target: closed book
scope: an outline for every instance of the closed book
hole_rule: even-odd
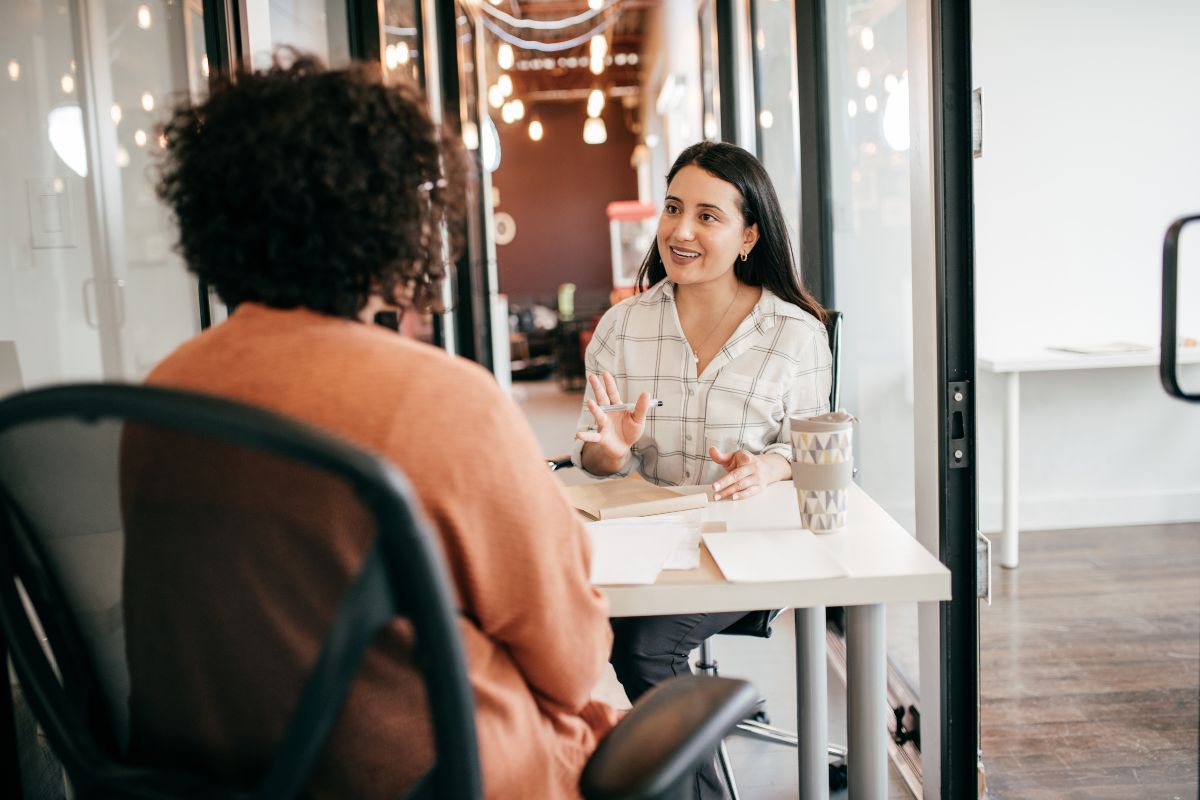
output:
[[[573,506],[587,517],[596,520],[603,520],[678,512],[702,508],[707,504],[707,496],[704,492],[682,493],[649,483],[636,474],[625,478],[600,481],[566,487],[566,491]]]

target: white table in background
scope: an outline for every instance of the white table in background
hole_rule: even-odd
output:
[[[1108,368],[1159,367],[1159,351],[1155,349],[1137,352],[1109,354],[1080,354],[1043,348],[1003,354],[989,354],[978,358],[979,369],[1005,376],[1003,455],[1003,516],[999,563],[1005,568],[1016,568],[1019,563],[1019,523],[1018,519],[1019,459],[1020,373],[1025,372],[1046,372]],[[1179,364],[1200,364],[1200,351],[1195,348],[1181,348],[1177,351]]]
[[[800,797],[828,798],[828,732],[825,606],[846,606],[848,766],[850,798],[883,798],[887,797],[886,640],[884,604],[950,600],[950,572],[855,484],[849,494],[849,526],[842,532],[816,536],[847,574],[834,578],[766,583],[728,583],[704,547],[699,569],[686,571],[663,571],[654,585],[599,587],[608,598],[613,617],[733,611],[791,607],[795,609]],[[799,530],[800,521],[794,488],[789,481],[771,485],[759,495],[743,501],[709,503],[703,511],[690,512],[707,521],[723,521],[727,530]]]

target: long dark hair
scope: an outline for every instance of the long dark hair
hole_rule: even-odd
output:
[[[738,259],[734,261],[734,274],[739,281],[749,286],[764,286],[782,299],[802,308],[823,323],[827,321],[828,313],[802,283],[793,258],[789,234],[773,183],[760,161],[744,149],[725,142],[700,142],[685,149],[675,161],[667,176],[668,186],[682,167],[694,165],[735,187],[740,192],[742,218],[746,226],[758,223],[759,239],[745,261]],[[643,290],[666,278],[666,270],[659,252],[657,236],[641,265],[636,284]]]

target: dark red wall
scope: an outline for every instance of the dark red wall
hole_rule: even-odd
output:
[[[582,137],[585,114],[585,102],[544,103],[526,111],[526,118],[510,126],[497,119],[502,152],[500,168],[492,175],[493,186],[499,188],[500,202],[495,211],[509,213],[515,221],[516,237],[509,245],[496,245],[500,292],[507,294],[511,304],[526,304],[532,296],[546,301],[555,298],[559,284],[572,281],[578,287],[579,299],[605,295],[612,289],[609,227],[605,211],[609,201],[637,199],[637,175],[629,163],[637,139],[626,127],[619,100],[610,97],[603,112],[608,138],[604,145],[586,145]],[[545,134],[539,143],[529,139],[526,127],[535,114],[542,122]]]

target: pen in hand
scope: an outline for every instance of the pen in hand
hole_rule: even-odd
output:
[[[625,411],[632,412],[638,403],[634,402],[617,404],[600,405],[599,409],[604,412]],[[651,399],[649,403],[649,409],[663,406],[663,401],[656,399]]]

